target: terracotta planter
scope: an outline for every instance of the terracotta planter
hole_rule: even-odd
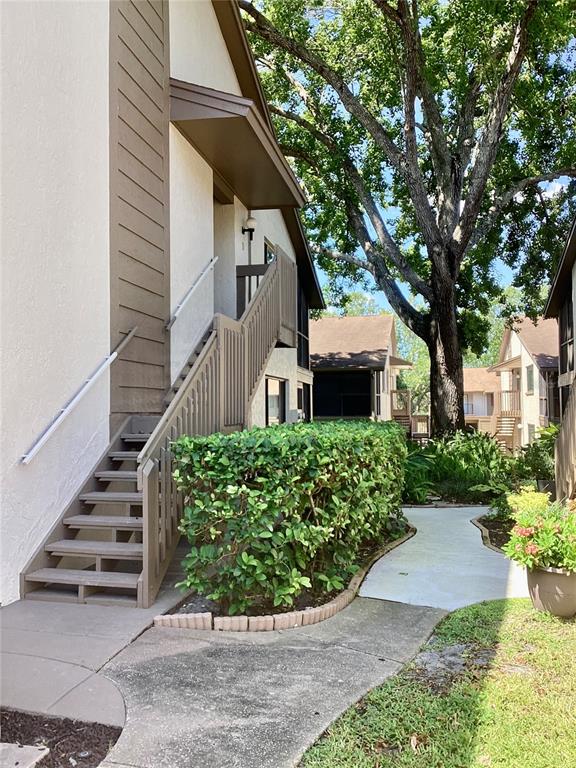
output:
[[[536,568],[527,572],[529,593],[535,610],[546,611],[560,617],[569,618],[576,615],[576,572],[555,568]]]

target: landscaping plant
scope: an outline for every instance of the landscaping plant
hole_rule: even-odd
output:
[[[540,568],[557,568],[576,572],[576,507],[560,502],[550,502],[549,494],[526,488],[517,493],[508,495],[508,502],[516,524],[512,529],[510,540],[504,547],[504,551],[508,557],[529,569]]]
[[[364,545],[389,539],[405,527],[400,507],[407,447],[403,429],[395,423],[333,422],[290,425],[210,436],[182,437],[174,445],[175,478],[186,499],[181,529],[191,545],[184,562],[187,587],[220,602],[231,614],[243,612],[261,603],[290,607],[305,588],[326,593],[343,588],[347,579],[356,569]]]
[[[406,472],[405,501],[419,503],[425,492],[431,492],[445,500],[468,503],[490,501],[505,492],[511,490],[510,479],[512,459],[503,453],[495,439],[485,433],[460,431],[448,436],[428,442],[423,448],[410,448]]]

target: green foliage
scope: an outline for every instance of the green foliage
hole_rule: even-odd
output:
[[[576,766],[576,741],[574,737],[574,714],[576,707],[575,623],[534,611],[529,600],[502,600],[477,604],[452,612],[435,630],[432,652],[452,645],[454,655],[463,647],[466,669],[444,684],[409,665],[347,710],[306,753],[301,764],[302,768],[565,768]],[[494,658],[488,667],[474,663],[478,655]]]
[[[513,560],[530,569],[541,567],[553,567],[576,571],[576,506],[558,502],[550,503],[549,495],[529,489],[523,489],[518,493],[508,495],[508,502],[517,525],[512,529],[510,540],[504,547],[505,554]]]
[[[181,527],[191,546],[185,561],[186,586],[221,602],[233,613],[243,612],[260,600],[272,601],[275,606],[290,606],[305,588],[328,592],[343,588],[345,579],[353,573],[364,543],[383,540],[399,531],[403,523],[400,505],[407,445],[403,430],[396,423],[345,422],[290,425],[203,437],[183,437],[174,444],[175,477],[187,500]]]
[[[464,255],[456,287],[460,340],[476,356],[488,348],[490,303],[501,294],[498,259],[510,267],[526,298],[522,309],[532,315],[542,309],[541,286],[552,273],[576,206],[574,183],[562,183],[527,183],[519,194],[503,195],[520,181],[563,169],[573,177],[576,160],[576,84],[575,51],[576,5],[569,0],[549,0],[539,3],[528,27],[526,56],[511,94],[509,109],[500,133],[476,224],[488,229]],[[253,31],[249,36],[259,64],[268,101],[285,115],[273,114],[281,146],[292,159],[310,200],[305,213],[308,235],[318,249],[320,265],[334,283],[366,274],[355,265],[329,257],[332,251],[358,254],[363,245],[350,224],[347,207],[358,199],[345,161],[351,159],[403,257],[426,283],[431,279],[431,252],[423,234],[422,217],[410,194],[409,184],[374,137],[342,103],[339,92],[290,49]],[[465,179],[457,204],[463,205],[469,197],[473,167],[481,137],[493,113],[494,94],[504,75],[516,26],[528,6],[526,0],[458,0],[424,0],[417,4],[400,4],[418,10],[419,18],[410,21],[421,37],[423,67],[416,105],[417,161],[435,220],[441,221],[445,200],[431,141],[433,115],[420,95],[427,85],[437,105],[438,122],[452,162],[450,174]],[[399,151],[406,154],[408,115],[403,98],[410,80],[406,65],[414,59],[392,17],[400,5],[362,0],[337,0],[333,2],[294,0],[259,0],[255,3],[276,28],[279,36],[302,45],[341,76],[363,108],[373,117]],[[471,106],[473,116],[468,137],[459,131],[467,108]],[[505,200],[491,230],[490,210],[498,199]],[[405,285],[406,277],[387,259],[392,278]],[[447,241],[459,238],[451,223]]]
[[[552,424],[548,427],[540,429],[535,440],[527,446],[522,447],[515,464],[515,473],[519,480],[531,479],[535,480],[554,481],[555,475],[554,445],[559,431],[559,425]]]
[[[466,502],[486,502],[500,495],[505,490],[509,490],[508,482],[510,475],[511,459],[502,452],[497,442],[488,434],[477,432],[457,432],[452,435],[430,441],[423,450],[430,460],[430,471],[429,478],[436,494],[447,500]]]
[[[405,503],[414,504],[424,504],[434,489],[434,484],[431,479],[432,465],[432,457],[426,453],[416,444],[413,443],[408,445],[408,452],[406,460],[405,479],[403,499]]]

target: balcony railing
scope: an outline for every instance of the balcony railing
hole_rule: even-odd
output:
[[[521,415],[520,401],[520,391],[516,390],[509,390],[496,393],[496,412],[502,415],[519,416]]]
[[[138,457],[138,483],[143,492],[144,543],[144,562],[139,587],[140,607],[148,607],[154,600],[179,539],[178,525],[182,514],[183,500],[172,475],[171,443],[183,435],[207,435],[220,431],[228,432],[248,426],[250,404],[272,351],[278,341],[296,348],[297,338],[297,283],[296,264],[280,251],[278,256],[257,275],[259,282],[238,320],[219,315],[215,316],[212,331],[197,359]],[[242,278],[253,279],[255,274],[248,273]]]
[[[391,402],[392,416],[410,416],[411,412],[411,394],[409,390],[391,390]]]

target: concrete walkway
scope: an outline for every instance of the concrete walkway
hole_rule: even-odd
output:
[[[525,571],[499,553],[483,545],[480,530],[469,521],[489,511],[481,507],[405,508],[406,517],[418,529],[415,536],[380,560],[372,567],[361,588],[360,595],[364,597],[398,601],[406,604],[431,606],[451,611],[463,606],[486,600],[528,596]]]
[[[481,508],[408,508],[405,513],[418,530],[417,535],[381,559],[372,568],[361,589],[361,596],[334,618],[317,625],[281,632],[229,633],[158,628],[147,629],[154,615],[175,604],[180,596],[171,583],[151,610],[22,601],[2,610],[2,705],[118,725],[126,724],[121,736],[102,766],[106,768],[284,768],[295,765],[305,750],[340,713],[412,658],[448,610],[481,600],[526,595],[525,575],[500,554],[483,547],[480,531],[469,520],[483,512]]]
[[[103,673],[113,680],[126,698],[127,719],[124,731],[101,768],[289,768],[336,717],[370,689],[398,671],[402,664],[412,658],[446,612],[440,610],[358,598],[345,611],[320,624],[281,632],[237,633],[155,628],[145,633],[106,666]]]
[[[176,606],[182,599],[182,593],[174,584],[182,578],[178,561],[171,568],[155,603],[150,609],[28,600],[21,600],[0,609],[0,706],[123,727],[125,719],[124,699],[115,685],[107,678],[97,673],[106,663],[152,625],[155,616]]]

